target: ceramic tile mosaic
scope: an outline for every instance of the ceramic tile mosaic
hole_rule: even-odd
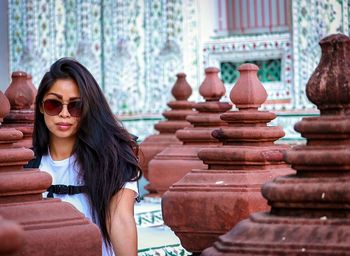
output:
[[[222,29],[208,41],[199,41],[201,0],[8,0],[9,18],[10,71],[24,70],[32,74],[36,86],[45,72],[53,61],[64,56],[75,57],[85,64],[94,75],[104,91],[114,112],[127,122],[126,125],[142,138],[154,133],[153,124],[160,119],[160,114],[167,108],[166,104],[171,98],[170,89],[173,85],[176,73],[184,71],[188,74],[187,79],[193,88],[192,100],[199,101],[198,88],[203,78],[203,68],[212,65],[220,67],[220,62],[231,62],[236,63],[242,61],[276,59],[281,59],[281,81],[264,83],[269,95],[268,99],[269,103],[263,108],[278,111],[314,110],[314,105],[309,102],[305,94],[305,86],[320,57],[319,40],[328,34],[341,32],[349,35],[350,25],[349,19],[350,5],[349,0],[283,0],[273,1],[281,8],[285,7],[289,12],[276,18],[284,20],[283,31],[275,30],[261,34],[252,30],[247,34],[226,33]],[[213,15],[208,17],[214,23],[224,22],[217,13],[223,9],[223,0],[213,1]],[[259,20],[252,17],[248,20],[241,16],[243,20],[236,21],[230,20],[232,24],[248,24]],[[151,114],[158,120],[152,120],[143,117]],[[232,88],[232,84],[225,84],[228,92]],[[241,0],[242,8],[249,5]],[[123,117],[134,116],[132,121]],[[292,126],[283,127],[287,130],[292,130]],[[269,24],[275,24],[272,17]],[[288,117],[284,124],[290,123]],[[227,94],[224,100],[228,101]],[[245,31],[240,28],[241,33]]]
[[[153,248],[145,249],[141,251],[138,252],[138,256],[155,256],[153,255],[162,256],[181,256],[192,255],[192,253],[188,252],[180,245],[168,245],[170,246],[166,246],[158,248]]]
[[[153,226],[157,226],[164,225],[164,223],[162,217],[162,212],[159,210],[155,211],[154,211],[136,214],[135,217],[135,221],[137,225],[137,226],[148,227]]]
[[[293,41],[293,73],[294,77],[293,81],[294,91],[294,108],[299,109],[303,109],[314,108],[314,105],[310,103],[306,97],[305,90],[306,83],[319,62],[321,51],[318,42],[324,37],[330,34],[337,33],[342,33],[349,34],[348,23],[348,14],[347,10],[348,6],[348,0],[311,0],[305,1],[292,1],[292,9],[293,29],[292,33]]]
[[[170,90],[175,81],[175,73],[187,71],[189,81],[198,85],[197,68],[198,42],[196,9],[198,4],[196,0],[134,0],[128,1],[116,0],[9,0],[10,56],[10,67],[12,72],[20,69],[32,74],[35,85],[39,83],[44,73],[55,60],[64,56],[74,57],[86,65],[103,89],[114,112],[120,115],[131,115],[155,113],[159,114],[166,108],[166,104],[171,98]]]
[[[281,59],[281,80],[274,82],[266,82],[264,85],[268,93],[269,100],[277,102],[275,104],[265,105],[264,108],[275,110],[289,109],[293,109],[293,105],[292,62],[292,41],[289,33],[278,33],[280,34],[262,35],[247,35],[215,39],[208,42],[203,46],[204,60],[204,65],[220,67],[221,63],[230,62],[246,62],[260,60]],[[234,84],[225,83],[225,85],[228,93],[234,85]]]
[[[226,19],[225,13],[223,7],[226,1],[218,0],[217,10],[219,18],[221,15],[224,19],[218,19],[217,24],[218,31],[215,38],[204,44],[203,48],[204,62],[204,66],[215,66],[220,67],[221,62],[246,62],[281,58],[282,62],[281,68],[282,80],[280,83],[264,83],[268,93],[269,104],[264,106],[265,109],[274,110],[287,110],[314,109],[314,105],[310,103],[305,94],[305,87],[308,80],[317,65],[319,61],[321,52],[318,42],[324,37],[333,33],[340,33],[349,34],[349,0],[309,0],[293,1],[285,0],[283,4],[290,3],[291,7],[284,5],[291,13],[284,15],[291,18],[291,26],[288,32],[275,32],[267,33],[263,30],[245,34],[241,26],[239,34],[232,33],[232,27],[228,26],[241,21],[235,21],[231,19]],[[241,8],[249,4],[239,0],[234,3],[241,2]],[[279,8],[281,8],[281,0],[273,1],[274,5],[280,3]],[[226,85],[229,90],[232,86],[230,83]],[[246,26],[246,22],[242,18],[241,22]],[[260,1],[266,5],[267,1]],[[271,17],[270,24],[274,23]],[[225,24],[225,20],[231,24]]]

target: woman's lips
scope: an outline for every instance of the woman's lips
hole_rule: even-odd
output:
[[[69,130],[72,125],[68,123],[58,123],[56,124],[58,128],[58,129],[62,131],[66,131]]]

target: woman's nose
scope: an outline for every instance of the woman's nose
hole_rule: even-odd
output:
[[[59,112],[59,116],[64,117],[70,117],[70,112],[69,114],[68,108],[66,104],[63,104],[62,107],[62,109],[60,113]]]

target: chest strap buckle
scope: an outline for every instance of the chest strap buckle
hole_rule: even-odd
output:
[[[82,193],[88,193],[87,186],[78,186],[58,184],[59,185],[52,185],[46,190],[49,192],[47,196],[49,198],[53,198],[53,194],[65,194],[72,195]]]

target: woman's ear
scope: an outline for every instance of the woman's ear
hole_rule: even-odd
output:
[[[40,104],[39,109],[42,114],[44,114],[44,112],[42,104]]]

